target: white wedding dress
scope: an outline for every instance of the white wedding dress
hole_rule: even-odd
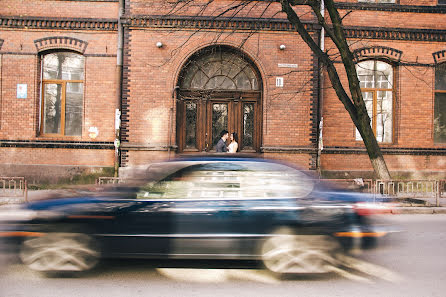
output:
[[[236,153],[238,146],[237,142],[231,142],[228,147],[228,153]]]

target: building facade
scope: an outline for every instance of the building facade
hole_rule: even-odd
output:
[[[190,153],[213,153],[221,130],[238,133],[240,153],[256,154],[260,157],[282,159],[309,170],[319,170],[328,176],[371,176],[372,169],[360,137],[342,104],[337,98],[319,61],[282,13],[280,3],[273,1],[212,1],[198,0],[193,2],[140,0],[40,0],[26,1],[4,0],[0,12],[0,175],[32,177],[41,180],[94,172],[115,166],[125,169]],[[446,175],[446,6],[443,0],[379,0],[373,1],[346,0],[336,1],[339,12],[344,18],[345,31],[356,60],[358,73],[373,128],[392,174],[420,178]],[[308,7],[299,5],[296,9],[313,39],[331,55],[337,55],[332,42],[324,33]],[[336,64],[347,86],[341,63]]]

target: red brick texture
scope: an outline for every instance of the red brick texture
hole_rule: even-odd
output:
[[[176,142],[176,107],[174,91],[182,67],[193,54],[207,46],[222,45],[233,47],[252,61],[259,71],[262,81],[262,93],[261,150],[258,157],[282,159],[306,169],[316,169],[318,117],[323,116],[323,146],[319,169],[329,172],[371,172],[371,166],[361,142],[355,140],[355,128],[343,106],[337,98],[325,72],[323,85],[319,86],[317,60],[298,34],[285,27],[268,27],[272,20],[280,25],[287,21],[278,2],[253,1],[234,15],[234,10],[227,10],[235,2],[231,0],[214,1],[205,8],[206,0],[198,0],[191,5],[172,7],[170,1],[142,0],[126,0],[122,108],[122,139],[121,166],[141,165],[174,157]],[[114,116],[119,105],[117,97],[116,57],[118,36],[115,27],[73,28],[58,22],[47,25],[7,25],[4,21],[0,26],[0,101],[0,164],[83,166],[113,166]],[[394,64],[395,87],[394,106],[394,141],[381,145],[390,171],[446,172],[446,144],[434,144],[433,139],[434,75],[435,60],[432,54],[446,49],[443,31],[446,26],[446,15],[435,0],[400,0],[382,10],[374,4],[363,4],[359,9],[357,0],[336,1],[352,7],[340,10],[341,16],[352,10],[344,19],[345,25],[374,33],[384,28],[415,32],[412,36],[353,37],[349,40],[352,50],[377,46],[395,49],[401,56],[380,52],[377,58]],[[82,137],[50,137],[39,134],[40,108],[40,86],[39,51],[35,41],[52,37],[66,37],[82,41],[85,59],[85,71]],[[0,18],[52,20],[59,18],[72,21],[117,22],[119,2],[111,1],[2,0],[0,7]],[[201,17],[209,20],[218,15],[228,18],[235,17],[242,23],[221,23],[220,28],[208,27],[199,22],[188,28],[167,23],[160,25],[131,23],[136,19],[165,16],[173,19],[196,16],[199,11]],[[315,23],[314,15],[304,6],[298,6],[296,11],[307,23]],[[28,84],[27,99],[16,99],[17,84]],[[333,43],[326,37],[325,44],[329,54],[336,54]],[[99,133],[96,138],[90,138],[88,131],[90,127],[97,127]],[[337,64],[343,84],[347,85],[341,62]],[[284,88],[275,85],[276,77],[284,77]],[[312,27],[311,35],[318,41],[320,29]],[[282,68],[278,64],[297,64],[297,68]],[[163,42],[163,47],[157,48],[156,42]],[[247,24],[259,26],[251,30]],[[285,50],[278,49],[283,43]]]

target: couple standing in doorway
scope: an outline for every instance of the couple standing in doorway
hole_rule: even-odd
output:
[[[217,144],[216,148],[216,152],[225,152],[234,153],[238,151],[238,137],[236,132],[234,132],[229,135],[229,133],[227,130],[223,130],[220,134],[220,138]],[[228,138],[230,138],[230,142],[229,146],[226,146],[226,142]]]

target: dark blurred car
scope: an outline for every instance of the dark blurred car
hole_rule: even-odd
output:
[[[100,258],[113,257],[204,259],[259,259],[270,270],[277,273],[314,273],[329,272],[330,266],[337,265],[337,257],[354,249],[365,247],[387,233],[370,222],[369,215],[380,209],[374,204],[368,204],[369,198],[363,194],[329,189],[300,171],[284,164],[261,159],[227,158],[192,158],[149,165],[142,179],[149,178],[141,185],[117,185],[94,192],[80,191],[54,199],[34,202],[1,212],[0,219],[4,222],[0,235],[14,246],[24,264],[34,270],[45,272],[71,272],[88,270],[95,266]]]

